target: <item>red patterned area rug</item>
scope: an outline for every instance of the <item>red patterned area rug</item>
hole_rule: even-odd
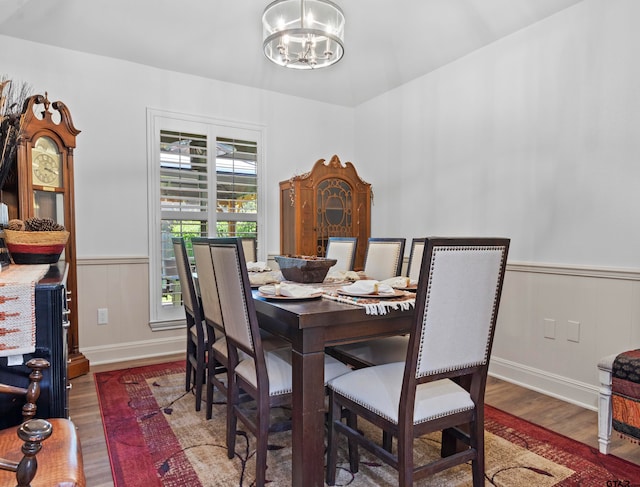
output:
[[[115,487],[233,486],[250,487],[254,484],[254,438],[241,431],[236,447],[235,458],[228,460],[225,444],[225,412],[224,397],[218,394],[211,421],[205,419],[204,403],[201,412],[195,412],[193,393],[184,391],[185,376],[184,361],[99,373],[95,377]],[[582,486],[591,487],[640,485],[640,467],[611,455],[602,455],[595,449],[488,406],[486,412],[486,485],[510,487]],[[362,451],[360,472],[354,475],[349,472],[346,449],[343,444],[337,485],[354,487],[397,486],[397,476],[394,470]],[[271,486],[290,486],[291,459],[290,432],[270,434],[267,477]],[[421,486],[466,487],[471,485],[470,465],[462,465],[415,484]],[[438,435],[430,435],[415,441],[416,460],[437,456],[439,451]],[[381,433],[365,422],[359,425],[379,437]]]

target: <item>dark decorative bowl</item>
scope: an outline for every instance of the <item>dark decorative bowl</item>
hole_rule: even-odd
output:
[[[328,272],[329,268],[337,263],[337,259],[329,259],[311,256],[275,256],[274,258],[278,265],[283,275],[286,280],[304,283],[315,283],[322,282],[325,278]]]

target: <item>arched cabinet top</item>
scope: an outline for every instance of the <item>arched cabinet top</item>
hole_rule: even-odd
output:
[[[348,182],[354,187],[363,188],[370,188],[371,185],[365,181],[359,176],[355,167],[351,162],[342,163],[337,155],[333,155],[328,162],[324,159],[318,159],[312,168],[309,172],[291,178],[290,182],[299,181],[304,187],[313,187],[314,185],[327,178],[338,178],[343,179]]]

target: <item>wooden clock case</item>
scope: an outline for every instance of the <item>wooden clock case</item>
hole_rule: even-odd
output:
[[[17,144],[17,158],[15,170],[9,176],[2,190],[2,200],[8,207],[9,219],[17,218],[23,220],[33,217],[51,217],[58,223],[62,224],[70,234],[62,258],[68,265],[68,276],[66,284],[70,326],[68,332],[68,377],[72,378],[87,373],[89,369],[89,362],[79,350],[75,220],[74,193],[74,149],[76,145],[76,137],[80,132],[74,125],[68,108],[60,101],[50,102],[46,95],[33,95],[25,101]],[[62,173],[51,186],[41,185],[42,181],[35,180],[32,160],[38,140],[47,137],[47,143],[54,146],[60,156]],[[48,205],[46,211],[36,207],[39,200],[52,202],[53,208]]]

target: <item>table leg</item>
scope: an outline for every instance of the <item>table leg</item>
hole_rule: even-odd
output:
[[[292,486],[297,487],[324,487],[324,454],[325,450],[324,441],[325,434],[324,385],[324,351],[303,354],[294,350],[292,355],[293,377],[292,422]]]

